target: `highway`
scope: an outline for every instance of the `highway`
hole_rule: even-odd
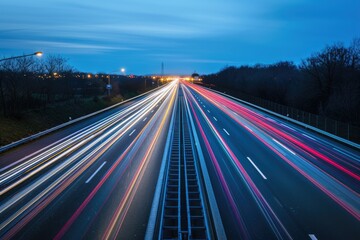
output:
[[[195,167],[190,171],[197,173],[196,180],[203,218],[207,227],[206,238],[252,239],[360,239],[360,150],[349,147],[235,101],[198,85],[183,81],[176,80],[144,96],[115,109],[81,122],[23,146],[0,156],[0,239],[127,239],[162,238],[157,229],[149,235],[149,226],[159,229],[165,194],[166,169],[170,169],[170,140],[174,143],[174,124],[179,124],[179,132],[186,131],[190,134],[186,141],[178,134],[179,142],[187,146],[191,143],[190,157]],[[183,200],[189,196],[186,187],[179,187],[179,205],[190,210],[189,201]],[[179,179],[192,177],[182,165],[177,165],[181,172]],[[190,219],[186,226],[191,230]],[[184,219],[180,210],[179,219]],[[183,232],[177,236],[186,236]],[[183,153],[178,158],[185,158]]]
[[[255,110],[199,86],[186,83],[183,88],[196,129],[212,183],[216,193],[217,201],[227,236],[230,239],[358,239],[360,235],[360,183],[360,152],[338,144],[281,120]]]
[[[0,213],[0,239],[62,239],[84,239],[115,238],[119,235],[132,238],[146,226],[148,215],[143,209],[150,205],[152,201],[136,204],[136,212],[130,205],[140,200],[152,198],[153,191],[151,181],[157,177],[157,169],[164,149],[163,136],[167,132],[167,128],[177,90],[174,82],[107,116],[58,140],[39,150],[35,153],[1,169],[0,182],[1,186]]]

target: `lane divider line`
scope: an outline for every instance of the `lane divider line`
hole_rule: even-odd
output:
[[[254,167],[262,177],[264,180],[267,180],[266,176],[262,173],[262,172],[255,164],[251,159],[252,158],[248,157],[247,158],[249,161]]]
[[[130,136],[137,130],[135,129],[128,135]]]
[[[230,134],[224,127],[223,130],[227,135],[231,135]]]
[[[313,240],[317,240],[316,236],[313,234],[309,234],[310,239]]]
[[[100,167],[89,177],[85,183],[87,183],[85,184],[89,183],[92,179],[101,169],[106,163],[106,161],[104,161]]]

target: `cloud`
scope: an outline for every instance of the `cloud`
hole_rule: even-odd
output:
[[[75,43],[71,42],[53,41],[25,40],[9,39],[5,44],[11,48],[15,48],[19,46],[27,48],[35,49],[39,49],[47,52],[70,53],[75,54],[73,53],[84,54],[94,54],[107,52],[114,51],[139,51],[142,49],[127,47],[112,46],[97,44]]]

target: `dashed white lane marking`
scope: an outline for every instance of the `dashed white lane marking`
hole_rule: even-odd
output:
[[[251,159],[252,158],[248,157],[247,158],[249,161],[254,167],[262,177],[263,179],[267,180],[266,176],[262,173],[262,172],[255,164]]]
[[[142,120],[145,121],[147,120],[147,117],[146,117]]]
[[[310,239],[313,240],[317,240],[316,236],[313,234],[309,234]]]
[[[228,131],[224,128],[223,127],[223,131],[228,135],[230,135]]]
[[[215,121],[218,121],[216,117],[213,117]]]
[[[135,129],[128,135],[130,136],[137,130]]]
[[[207,110],[208,113],[211,113],[209,112],[211,111]]]
[[[87,183],[85,184],[89,183],[92,179],[101,169],[106,163],[106,161],[104,161],[100,167],[89,177],[85,183]]]

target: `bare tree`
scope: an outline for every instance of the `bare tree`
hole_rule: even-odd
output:
[[[323,111],[333,91],[337,84],[342,84],[344,74],[348,68],[350,68],[352,64],[352,60],[351,55],[349,49],[343,46],[343,44],[337,44],[330,46],[328,46],[321,52],[314,54],[310,57],[304,60],[301,65],[301,69],[311,76],[313,80],[317,83],[318,88],[314,90],[319,92],[320,111]]]
[[[46,85],[45,89],[47,98],[47,102],[49,102],[54,101],[55,95],[55,86],[68,88],[66,87],[70,84],[67,81],[66,86],[60,85],[55,82],[55,80],[60,74],[60,76],[65,73],[70,73],[74,70],[73,69],[67,62],[69,61],[67,59],[59,55],[49,55],[42,64],[43,64],[43,69],[45,73],[49,76],[46,81]]]

